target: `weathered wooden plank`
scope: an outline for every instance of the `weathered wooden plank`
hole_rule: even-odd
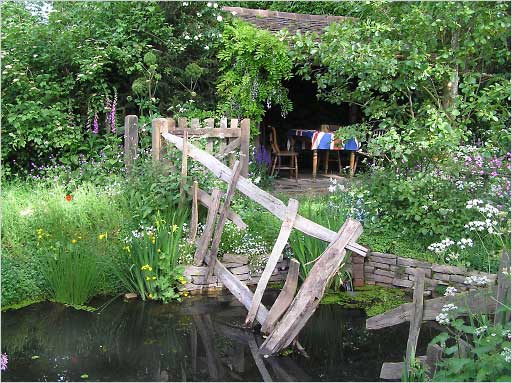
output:
[[[210,262],[208,266],[208,270],[206,278],[207,279],[212,275],[217,258],[217,255],[221,239],[224,226],[227,220],[227,213],[230,208],[231,202],[236,190],[236,184],[240,175],[242,168],[241,164],[238,160],[234,166],[232,179],[229,185],[222,208],[220,210],[220,214],[212,242],[210,254]]]
[[[258,347],[253,334],[253,336],[249,337],[248,342],[249,348],[251,353],[259,372],[262,377],[264,382],[272,382],[272,379],[266,367],[265,366],[264,361],[261,355],[258,351]]]
[[[497,289],[495,286],[486,289],[479,289],[481,290],[457,294],[456,296],[441,297],[424,301],[424,307],[423,320],[435,320],[436,316],[441,312],[444,305],[452,303],[468,312],[475,314],[488,314],[494,312],[495,308],[495,300],[489,299],[489,295],[494,296]],[[411,303],[406,303],[394,309],[367,319],[365,328],[374,330],[396,325],[411,320],[415,306]]]
[[[188,168],[188,133],[185,131],[183,139],[182,162],[181,172],[180,189],[180,205],[184,205],[186,198],[186,193],[185,189],[187,180]]]
[[[240,146],[240,138],[234,138],[236,139],[232,139],[228,145],[224,147],[224,149],[221,148],[217,154],[214,156],[219,160],[225,157],[231,153],[233,151]]]
[[[261,328],[261,333],[268,334],[273,330],[277,322],[286,311],[293,299],[297,288],[300,264],[297,260],[292,258],[290,262],[286,280],[281,292],[272,306],[266,321]]]
[[[190,226],[189,233],[189,242],[194,243],[196,238],[198,226],[198,207],[199,209],[198,202],[198,182],[194,180],[191,193],[192,195],[192,206]]]
[[[509,276],[505,275],[503,271],[506,270],[510,273],[511,269],[511,259],[510,254],[507,250],[503,250],[502,256],[500,262],[500,266],[498,272],[498,285],[496,299],[497,300],[496,305],[494,321],[495,325],[501,324],[505,324],[506,321],[510,321],[510,310],[504,310],[505,307],[510,305],[510,281]]]
[[[188,128],[189,137],[194,137],[217,138],[237,138],[241,137],[241,129],[227,129],[213,128],[207,127],[205,128],[198,128],[196,129]],[[177,136],[182,137],[184,130],[179,128],[174,129],[172,133]]]
[[[152,119],[152,158],[154,162],[159,162],[162,158],[164,143],[163,145],[162,134],[167,132],[167,123],[166,119],[162,118]]]
[[[188,119],[184,117],[180,117],[179,119],[178,117],[178,129],[182,131],[183,133],[188,127]]]
[[[391,363],[383,363],[380,374],[380,379],[389,380],[399,380],[401,379],[405,364],[402,362]],[[426,361],[426,356],[419,356],[418,358],[422,364]]]
[[[204,231],[197,247],[194,258],[195,260],[194,265],[199,266],[203,263],[210,241],[213,232],[218,211],[220,203],[221,196],[221,192],[218,188],[214,188],[212,192],[211,204],[209,208],[206,222]]]
[[[238,190],[261,205],[278,218],[284,220],[286,206],[282,201],[263,190],[259,188],[242,175],[237,182],[237,186]],[[211,155],[189,143],[189,156],[202,164],[209,169],[212,173],[225,182],[230,182],[232,174],[231,169]],[[297,214],[294,227],[306,234],[330,243],[336,238],[337,234],[333,231]],[[163,135],[166,140],[174,144],[181,151],[183,147],[183,139],[173,134],[168,133]],[[346,249],[365,256],[368,250],[360,245],[352,242],[346,246]]]
[[[442,359],[443,353],[443,349],[440,345],[436,344],[429,344],[427,348],[426,360],[425,361],[425,366],[430,376],[434,376],[433,375],[436,369],[436,364]]]
[[[356,240],[361,234],[363,229],[361,224],[357,221],[349,218],[343,225],[338,233],[336,238],[327,248],[314,265],[290,306],[288,310],[272,332],[270,334],[261,347],[261,352],[265,354],[274,354],[290,344],[297,336],[308,320],[313,314],[318,306],[328,284],[331,279],[338,271],[346,256],[345,246],[352,240]]]
[[[425,280],[425,275],[423,271],[418,269],[415,273],[413,301],[414,309],[412,320],[411,319],[407,344],[406,355],[406,365],[409,370],[411,361],[415,359],[417,343],[421,327],[423,316],[423,303]]]
[[[245,224],[239,215],[232,210],[230,208],[228,211],[228,219],[229,219],[238,227],[243,230],[247,228],[247,224]],[[207,193],[201,189],[199,187],[198,192],[198,199],[202,204],[208,208],[210,208],[211,204],[211,196]]]
[[[230,127],[228,127],[227,118],[223,117],[220,121],[220,128],[223,129],[230,129]],[[219,152],[224,150],[224,149],[226,146],[226,138],[222,138],[221,140],[220,138]]]
[[[298,209],[299,205],[297,200],[290,198],[287,209],[286,208],[285,218],[281,226],[280,232],[268,259],[264,270],[261,275],[256,289],[254,295],[253,302],[245,321],[245,327],[252,327],[253,325],[257,310],[259,306],[269,280],[272,275],[290,236]]]
[[[213,137],[212,134],[214,135],[217,133],[219,133],[219,129],[215,127],[213,118],[209,118],[205,120],[206,125],[209,132],[206,136],[205,134],[204,137],[207,137],[206,151],[209,153],[213,153],[213,141],[211,137]],[[224,135],[221,136],[224,137]]]
[[[241,137],[240,150],[240,160],[242,163],[242,176],[248,177],[249,162],[250,134],[250,119],[243,119],[240,124],[241,128],[241,134],[240,139]]]
[[[138,117],[135,115],[128,115],[125,117],[124,146],[124,162],[128,172],[130,171],[137,154],[138,144]]]

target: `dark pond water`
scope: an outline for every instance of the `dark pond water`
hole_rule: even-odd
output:
[[[0,377],[5,381],[263,381],[250,348],[262,342],[258,335],[239,329],[245,318],[246,311],[235,299],[227,293],[219,296],[194,296],[183,303],[167,304],[115,301],[100,312],[86,312],[48,302],[33,305],[19,310],[2,313],[1,349],[9,355],[8,369]],[[281,381],[378,381],[381,364],[387,361],[402,361],[406,346],[408,324],[377,331],[366,331],[364,311],[348,310],[336,305],[321,305],[301,333],[300,340],[311,358],[295,355],[261,359],[273,380]],[[418,351],[424,353],[428,340],[434,335],[428,328],[422,330]],[[271,303],[278,293],[271,292],[265,296],[264,302]]]

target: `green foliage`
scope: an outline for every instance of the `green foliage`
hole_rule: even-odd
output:
[[[338,304],[348,308],[355,308],[364,309],[369,318],[387,311],[407,302],[404,291],[399,289],[382,287],[383,286],[367,285],[362,287],[356,288],[355,293],[351,292],[341,292],[325,294],[321,301],[321,304]]]
[[[283,86],[282,81],[291,78],[292,61],[288,53],[288,48],[283,37],[278,37],[268,32],[235,20],[232,25],[226,27],[223,34],[220,49],[218,54],[220,75],[217,85],[217,92],[224,97],[219,108],[220,112],[233,117],[242,118],[248,117],[255,123],[260,122],[265,112],[265,103],[268,108],[272,104],[280,106],[284,115],[292,109],[292,105],[287,95],[287,89]]]
[[[127,256],[114,265],[114,271],[122,282],[125,288],[130,291],[137,292],[143,300],[149,299],[167,302],[174,299],[181,300],[180,295],[177,290],[177,284],[185,281],[182,275],[184,269],[177,264],[180,256],[180,243],[182,242],[183,224],[188,215],[188,211],[176,211],[172,214],[167,215],[163,218],[157,212],[154,226],[142,227],[138,230],[132,231],[132,235],[128,237],[125,249]]]
[[[127,206],[127,210],[132,211],[132,219],[136,222],[141,222],[152,223],[152,217],[156,214],[158,210],[163,211],[173,210],[177,206],[179,199],[180,173],[176,172],[170,172],[167,166],[154,163],[147,152],[137,160],[128,176],[125,189],[123,190],[124,200]]]
[[[510,321],[504,325],[492,326],[486,317],[474,318],[468,326],[462,319],[453,320],[450,324],[453,331],[449,333],[443,332],[431,341],[443,347],[445,356],[437,366],[436,372],[433,378],[434,381],[509,381],[511,374],[511,358]],[[469,343],[469,347],[463,352],[457,343],[458,338]]]
[[[51,14],[28,12],[27,7],[34,9],[37,5],[24,2],[2,2],[1,7],[5,22],[2,29],[2,95],[3,107],[2,120],[3,132],[2,147],[3,175],[10,176],[26,169],[31,161],[39,165],[46,164],[50,155],[54,155],[65,165],[78,166],[78,154],[95,154],[96,148],[83,147],[83,142],[88,140],[86,132],[93,129],[95,115],[101,135],[113,126],[119,128],[123,114],[164,113],[172,106],[190,99],[211,109],[214,104],[215,51],[212,43],[219,39],[224,23],[217,21],[222,11],[194,1],[185,7],[181,2],[157,3],[87,2],[65,3],[53,2]],[[190,71],[190,63],[202,69],[198,79],[198,71]],[[194,82],[193,90],[183,86],[192,78]],[[112,101],[117,98],[117,113],[112,111]],[[110,121],[111,113],[114,113],[114,122]]]
[[[510,26],[509,14],[510,5],[506,3],[385,3],[376,2],[356,5],[353,9],[362,17],[331,25],[319,41],[315,36],[298,34],[294,41],[294,61],[299,67],[296,73],[317,83],[318,96],[332,103],[348,102],[359,106],[364,114],[364,120],[389,132],[373,142],[373,151],[389,154],[398,166],[422,164],[433,156],[441,157],[457,147],[460,141],[472,135],[483,138],[499,146],[503,151],[510,146],[510,138],[503,135],[509,128],[510,110],[502,108],[510,101],[509,77],[510,53],[507,42]]]

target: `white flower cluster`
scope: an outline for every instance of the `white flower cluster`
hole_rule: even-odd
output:
[[[509,329],[505,330],[503,330],[502,333],[503,337],[508,338],[508,340],[511,340],[512,336],[511,335],[511,330]]]
[[[490,281],[487,276],[483,276],[473,275],[465,278],[464,283],[467,284],[471,285],[482,286],[487,285]]]
[[[512,359],[512,347],[507,347],[499,354],[503,357],[507,363],[510,363]]]
[[[450,322],[449,318],[447,313],[440,313],[440,314],[436,316],[436,320],[439,324],[444,325],[448,325]]]
[[[467,202],[466,207],[468,209],[475,209],[489,218],[491,218],[499,214],[501,212],[496,207],[488,203],[487,202],[484,206],[484,202],[480,199],[474,199]]]
[[[479,336],[485,332],[488,328],[488,327],[484,325],[485,326],[478,327],[475,331],[475,335],[478,336]]]
[[[464,225],[464,227],[470,231],[486,231],[490,234],[494,234],[498,232],[495,230],[495,226],[499,223],[496,221],[492,221],[492,220],[488,218],[484,221],[471,221]]]
[[[434,243],[428,246],[428,250],[436,253],[437,254],[443,253],[445,251],[452,245],[456,243],[455,242],[449,238],[447,238],[438,243]]]
[[[472,239],[468,238],[461,238],[457,243],[460,249],[464,249],[467,247],[473,247],[473,243]]]
[[[444,296],[455,296],[455,294],[459,291],[454,287],[451,286],[447,287],[445,291]]]
[[[346,190],[345,189],[345,186],[342,184],[338,184],[337,180],[331,177],[330,180],[331,185],[328,188],[329,192],[332,193],[336,192],[337,190],[342,191]]]
[[[451,303],[444,305],[442,309],[442,312],[448,312],[453,311],[457,309],[458,309],[458,307]]]

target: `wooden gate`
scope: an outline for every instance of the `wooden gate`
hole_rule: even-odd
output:
[[[236,141],[229,143],[215,156],[196,147],[187,140],[188,133],[197,133],[200,128],[186,128],[184,122],[175,127],[169,119],[155,119],[153,123],[153,157],[155,161],[161,160],[162,139],[176,146],[183,154],[183,162],[186,163],[188,157],[201,163],[220,179],[229,184],[222,203],[220,190],[215,188],[210,196],[201,190],[202,199],[197,197],[208,209],[206,226],[202,236],[197,241],[197,250],[195,256],[196,265],[206,263],[209,268],[206,279],[214,272],[223,284],[249,310],[245,326],[252,327],[254,320],[258,321],[269,335],[260,347],[260,352],[264,354],[275,354],[293,342],[299,347],[297,337],[300,331],[316,310],[330,280],[345,261],[349,250],[365,256],[368,250],[355,242],[362,232],[362,225],[356,220],[348,219],[337,233],[297,214],[299,202],[291,198],[287,206],[280,200],[253,184],[244,174],[244,158],[234,162],[231,169],[216,158],[228,152],[229,145],[237,146]],[[230,208],[230,203],[236,189],[271,212],[283,222],[279,235],[254,293],[224,266],[217,258],[218,247],[225,222],[229,219],[235,221],[239,218]],[[265,290],[270,276],[282,254],[284,247],[293,228],[320,239],[329,242],[329,246],[317,260],[310,273],[296,295],[298,271],[298,263],[292,259],[293,270],[288,275],[284,288],[270,311],[261,303],[261,298]],[[248,129],[249,120],[242,120],[242,129]],[[215,134],[214,128],[207,128],[209,134]],[[221,129],[218,134],[226,134],[227,129]],[[243,133],[240,132],[240,144],[241,150]],[[193,195],[193,206],[198,204]]]

